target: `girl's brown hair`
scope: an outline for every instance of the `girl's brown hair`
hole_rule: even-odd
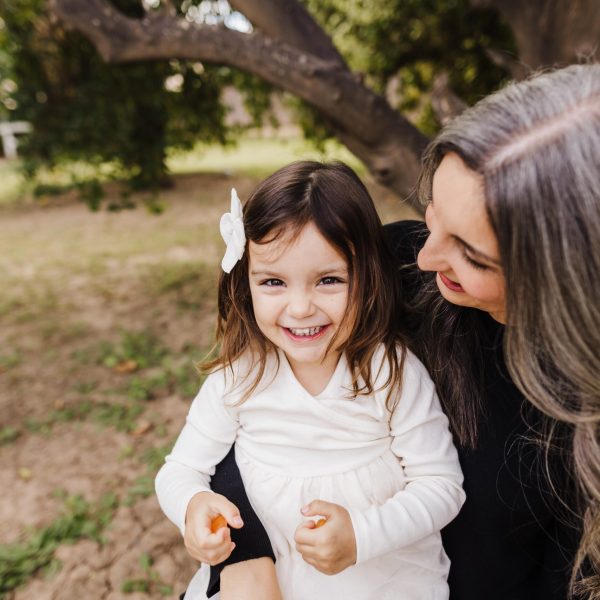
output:
[[[245,400],[256,388],[264,374],[267,354],[275,348],[259,329],[254,316],[248,274],[248,241],[260,244],[268,243],[283,235],[286,239],[293,239],[311,221],[327,241],[340,252],[347,262],[349,274],[348,306],[341,329],[351,333],[341,342],[334,337],[328,347],[344,353],[353,376],[353,390],[355,394],[368,394],[374,392],[374,381],[380,372],[372,373],[372,359],[379,346],[383,346],[389,375],[381,387],[388,388],[388,405],[391,392],[400,386],[405,350],[396,322],[400,308],[391,255],[384,238],[383,228],[368,191],[353,170],[341,162],[327,163],[302,161],[293,163],[277,171],[260,184],[244,206],[243,217],[246,239],[246,252],[229,274],[222,272],[220,276],[218,298],[217,343],[220,347],[218,357],[202,366],[207,370],[229,367],[246,352],[252,352],[252,362],[257,366],[243,396]]]

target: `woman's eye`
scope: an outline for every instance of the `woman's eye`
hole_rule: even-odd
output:
[[[464,252],[463,251],[463,256],[467,263],[471,265],[474,268],[480,270],[487,270],[490,268],[489,267],[478,262],[477,262],[471,258]]]
[[[271,287],[280,286],[284,285],[283,281],[279,279],[273,278],[265,280],[260,284],[263,285],[269,286]]]

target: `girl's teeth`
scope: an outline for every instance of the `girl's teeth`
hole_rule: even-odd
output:
[[[290,330],[294,335],[299,336],[310,336],[314,335],[319,332],[320,332],[323,327],[319,326],[320,327],[304,328],[298,329],[294,328],[290,328]]]

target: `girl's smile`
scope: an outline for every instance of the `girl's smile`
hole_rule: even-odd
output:
[[[283,327],[284,331],[288,334],[291,339],[300,343],[305,343],[316,340],[323,336],[326,332],[330,325],[330,324],[313,327],[297,328],[287,327]]]

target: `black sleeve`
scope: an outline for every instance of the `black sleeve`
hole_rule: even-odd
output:
[[[386,239],[396,261],[399,266],[407,266],[416,263],[417,255],[424,243],[429,233],[424,222],[412,220],[404,220],[386,224],[384,228]]]
[[[244,525],[241,529],[231,529],[231,538],[236,545],[230,557],[222,563],[211,567],[209,584],[207,592],[208,598],[214,595],[220,590],[220,573],[225,566],[252,559],[264,557],[269,557],[275,562],[275,557],[267,534],[261,522],[253,510],[248,499],[235,458],[233,446],[226,457],[217,465],[215,473],[211,480],[211,487],[214,492],[221,494],[237,506],[240,512]]]
[[[425,242],[429,233],[424,222],[407,220],[388,224],[384,226],[384,230],[388,247],[391,253],[394,265],[399,292],[403,301],[407,306],[411,305],[424,285],[427,274],[420,271],[416,263],[418,254]]]

